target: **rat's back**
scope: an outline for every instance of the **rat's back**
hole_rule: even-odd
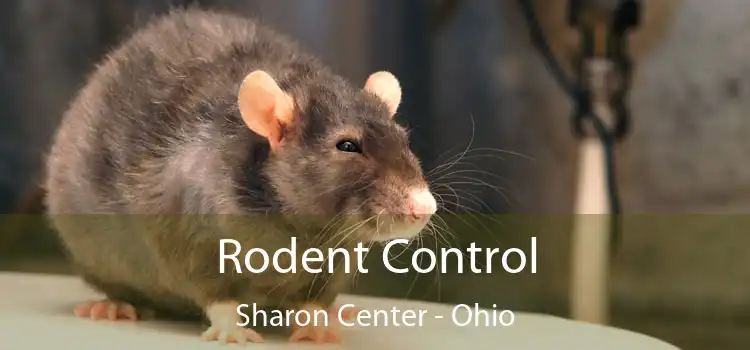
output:
[[[47,173],[48,209],[51,214],[70,213],[145,213],[182,211],[179,204],[181,174],[196,174],[201,169],[185,169],[214,163],[215,169],[222,169],[219,152],[227,139],[235,137],[231,132],[245,132],[235,106],[237,90],[242,79],[253,67],[289,66],[290,62],[315,65],[314,60],[300,52],[294,44],[247,19],[232,15],[194,10],[179,10],[155,21],[139,31],[107,57],[91,76],[64,116],[49,153]]]
[[[152,285],[154,294],[164,293],[157,285],[168,283],[159,269],[159,259],[150,248],[147,235],[137,226],[150,219],[142,214],[175,214],[200,211],[236,212],[241,209],[233,198],[210,198],[210,196],[231,196],[235,188],[231,178],[241,164],[228,164],[223,151],[232,140],[247,139],[249,132],[243,125],[236,106],[236,94],[243,77],[257,67],[279,72],[289,71],[285,67],[300,67],[304,70],[316,71],[316,61],[299,50],[295,44],[248,19],[226,14],[181,9],[159,19],[140,30],[109,55],[96,69],[64,115],[47,159],[46,202],[49,216],[76,265],[101,288],[111,285]]]

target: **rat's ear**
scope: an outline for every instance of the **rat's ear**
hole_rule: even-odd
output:
[[[294,106],[293,99],[281,89],[273,78],[266,71],[256,70],[247,75],[244,79],[238,91],[238,105],[244,123],[254,132],[268,139],[272,148],[276,148],[282,140],[282,128],[293,122]]]
[[[379,71],[370,75],[365,84],[364,90],[374,94],[380,98],[387,105],[391,117],[394,116],[401,102],[401,88],[398,80],[392,73],[385,71]]]

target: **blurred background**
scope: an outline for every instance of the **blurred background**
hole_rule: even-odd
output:
[[[488,275],[397,276],[381,270],[359,277],[358,293],[456,303],[478,302],[518,310],[567,315],[570,249],[570,221],[553,215],[573,212],[577,161],[577,141],[571,132],[570,115],[574,105],[553,80],[533,46],[516,0],[405,1],[401,0],[278,0],[274,1],[202,0],[199,5],[256,17],[299,40],[341,74],[360,85],[375,70],[390,70],[402,81],[404,95],[399,119],[414,129],[413,146],[429,171],[471,145],[474,165],[483,172],[450,183],[465,194],[465,204],[477,210],[520,215],[550,215],[548,220],[510,221],[505,230],[457,230],[455,245],[476,241],[478,246],[522,246],[528,243],[528,235],[539,236],[539,273],[533,276],[499,273]],[[661,338],[686,350],[747,349],[750,342],[750,237],[736,217],[750,209],[750,31],[750,2],[742,0],[645,0],[642,22],[630,38],[636,66],[630,99],[633,129],[617,150],[617,171],[624,212],[660,215],[656,220],[625,220],[624,241],[612,264],[612,324]],[[49,141],[68,102],[102,55],[153,16],[190,1],[142,0],[5,0],[0,7],[0,207],[3,213],[38,213],[40,171]],[[24,220],[6,214],[0,235],[0,270],[70,273],[54,235],[36,215]],[[567,69],[580,49],[577,32],[566,23],[566,1],[536,0],[536,10],[553,52]]]

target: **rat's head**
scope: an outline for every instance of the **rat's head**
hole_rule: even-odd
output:
[[[238,103],[244,122],[251,130],[267,139],[270,146],[270,154],[265,168],[265,172],[285,213],[297,215],[311,215],[334,228],[319,234],[330,236],[338,233],[337,240],[382,241],[397,238],[413,238],[425,227],[436,210],[436,202],[425,179],[420,163],[409,147],[407,131],[393,120],[401,100],[400,84],[392,74],[385,72],[373,73],[368,79],[363,89],[352,89],[334,76],[305,88],[304,96],[295,96],[282,90],[267,72],[255,71],[246,77],[239,91]]]

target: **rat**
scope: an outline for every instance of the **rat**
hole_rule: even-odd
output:
[[[270,269],[260,273],[236,272],[219,273],[219,239],[232,238],[244,249],[261,248],[268,252],[288,246],[295,236],[299,252],[307,248],[341,248],[351,250],[358,241],[373,244],[399,238],[415,238],[425,230],[438,207],[417,157],[409,147],[408,129],[395,121],[402,94],[398,78],[386,71],[374,72],[359,88],[336,73],[297,42],[254,19],[215,10],[177,9],[151,20],[111,51],[89,76],[62,117],[46,159],[45,183],[47,215],[81,279],[106,297],[102,300],[90,300],[75,307],[75,315],[92,319],[137,320],[152,312],[200,318],[208,323],[202,337],[209,341],[246,343],[264,341],[264,335],[251,327],[238,326],[237,306],[244,302],[281,310],[304,310],[332,312],[336,296],[346,291],[353,277],[338,266],[334,272],[283,274]],[[339,341],[335,324],[290,325],[290,340]]]

